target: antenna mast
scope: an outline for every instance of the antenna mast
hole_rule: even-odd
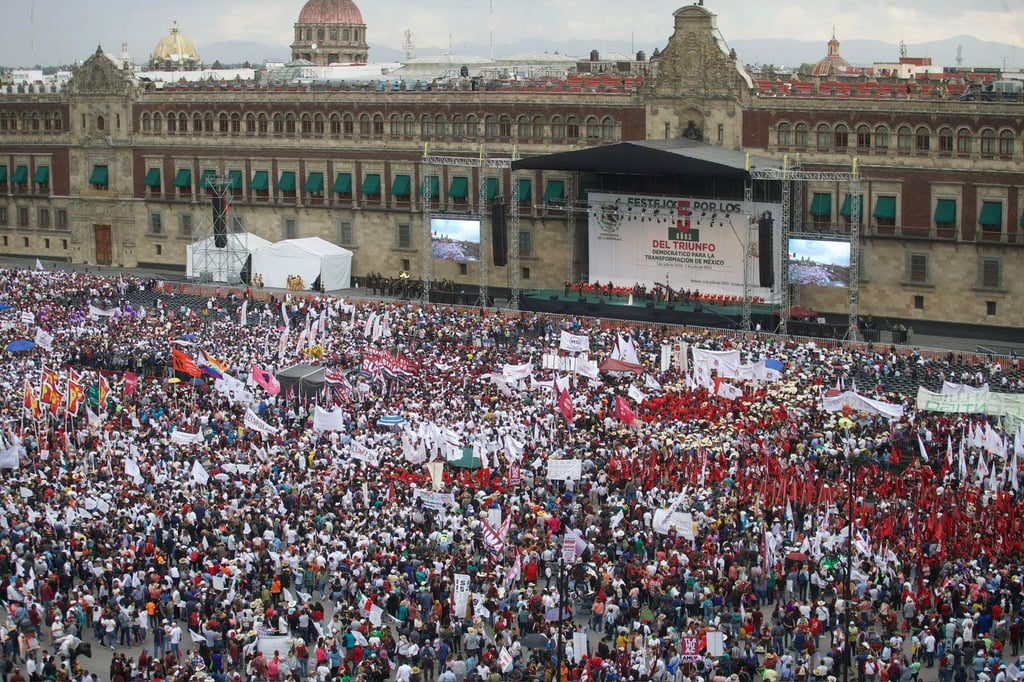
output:
[[[405,52],[405,55],[407,60],[412,58],[415,47],[412,37],[412,32],[410,29],[406,29],[403,34],[404,39],[402,47]]]

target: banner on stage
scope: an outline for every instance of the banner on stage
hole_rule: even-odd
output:
[[[573,459],[549,459],[548,463],[547,480],[580,480],[582,471],[582,461]]]
[[[744,266],[747,270],[747,282],[754,282],[750,295],[774,302],[782,295],[777,273],[772,282],[761,282],[759,275],[760,250],[763,246],[759,236],[757,223],[751,224],[751,218],[771,215],[774,227],[770,240],[772,272],[781,273],[781,260],[787,248],[782,242],[782,204],[678,197],[633,195],[590,192],[588,196],[590,281],[608,281],[620,286],[632,286],[638,283],[649,289],[657,287],[742,297],[744,293]]]

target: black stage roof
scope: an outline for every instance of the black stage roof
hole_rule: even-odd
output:
[[[615,144],[533,157],[514,161],[512,165],[513,170],[557,170],[612,174],[652,176],[693,176],[740,179],[748,177],[746,153],[685,138],[668,140],[627,141]],[[751,167],[782,169],[780,163],[768,158],[750,156]]]

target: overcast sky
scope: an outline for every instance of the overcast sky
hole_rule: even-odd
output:
[[[117,54],[123,41],[136,61],[143,61],[175,20],[199,49],[220,40],[246,40],[279,46],[286,53],[303,0],[174,0],[5,0],[4,37],[0,44],[0,65],[19,65],[67,63],[85,58],[101,43],[106,51]],[[405,28],[412,29],[417,46],[446,47],[450,41],[488,44],[489,2],[493,2],[494,44],[527,38],[556,43],[566,39],[588,39],[600,50],[600,40],[635,40],[636,49],[663,47],[672,30],[672,12],[683,5],[677,0],[526,0],[362,0],[361,8],[371,44],[401,48]],[[983,39],[1024,45],[1024,0],[818,0],[810,2],[707,0],[707,7],[718,14],[718,25],[726,40],[758,38],[786,38],[827,41],[835,25],[839,40],[862,39],[915,43],[967,34]],[[200,54],[204,61],[216,59],[216,55]]]

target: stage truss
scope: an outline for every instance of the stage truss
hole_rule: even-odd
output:
[[[512,310],[518,310],[521,296],[520,247],[519,181],[518,174],[512,170],[512,165],[517,156],[515,148],[511,158],[494,158],[486,156],[485,149],[481,144],[478,156],[432,155],[427,147],[422,158],[421,187],[422,217],[422,237],[424,251],[422,265],[423,301],[428,304],[433,277],[433,263],[431,218],[442,214],[433,210],[431,202],[431,178],[436,177],[440,197],[443,190],[440,169],[444,167],[478,168],[477,214],[480,222],[479,294],[478,303],[483,306],[487,305],[490,271],[490,260],[493,256],[491,245],[491,224],[493,213],[486,197],[486,171],[509,172],[510,190],[506,213],[508,236],[508,255],[506,264],[510,291],[507,307]]]
[[[210,209],[203,212],[204,217],[200,222],[200,228],[194,231],[196,247],[192,249],[191,262],[192,274],[201,282],[224,282],[230,284],[242,284],[241,275],[249,255],[248,248],[241,235],[232,228],[230,210],[233,189],[231,180],[228,176],[213,175],[203,179],[202,184],[207,191],[204,202]],[[219,249],[215,244],[215,224],[212,213],[215,199],[223,212],[225,235],[225,247]]]
[[[854,158],[851,171],[807,171],[800,168],[798,162],[790,168],[788,157],[784,157],[783,168],[748,168],[749,178],[745,186],[745,201],[748,215],[753,219],[753,182],[759,180],[780,182],[782,207],[782,245],[786,251],[781,261],[779,280],[784,290],[780,312],[779,333],[788,334],[788,321],[791,300],[789,278],[788,247],[790,238],[821,238],[820,234],[793,230],[794,211],[802,211],[803,184],[815,182],[845,183],[850,201],[850,273],[848,307],[848,338],[856,341],[858,337],[860,258],[861,179],[858,170],[858,160]],[[748,243],[744,263],[742,329],[751,331],[751,286],[749,270],[749,247],[750,233],[748,224]]]

